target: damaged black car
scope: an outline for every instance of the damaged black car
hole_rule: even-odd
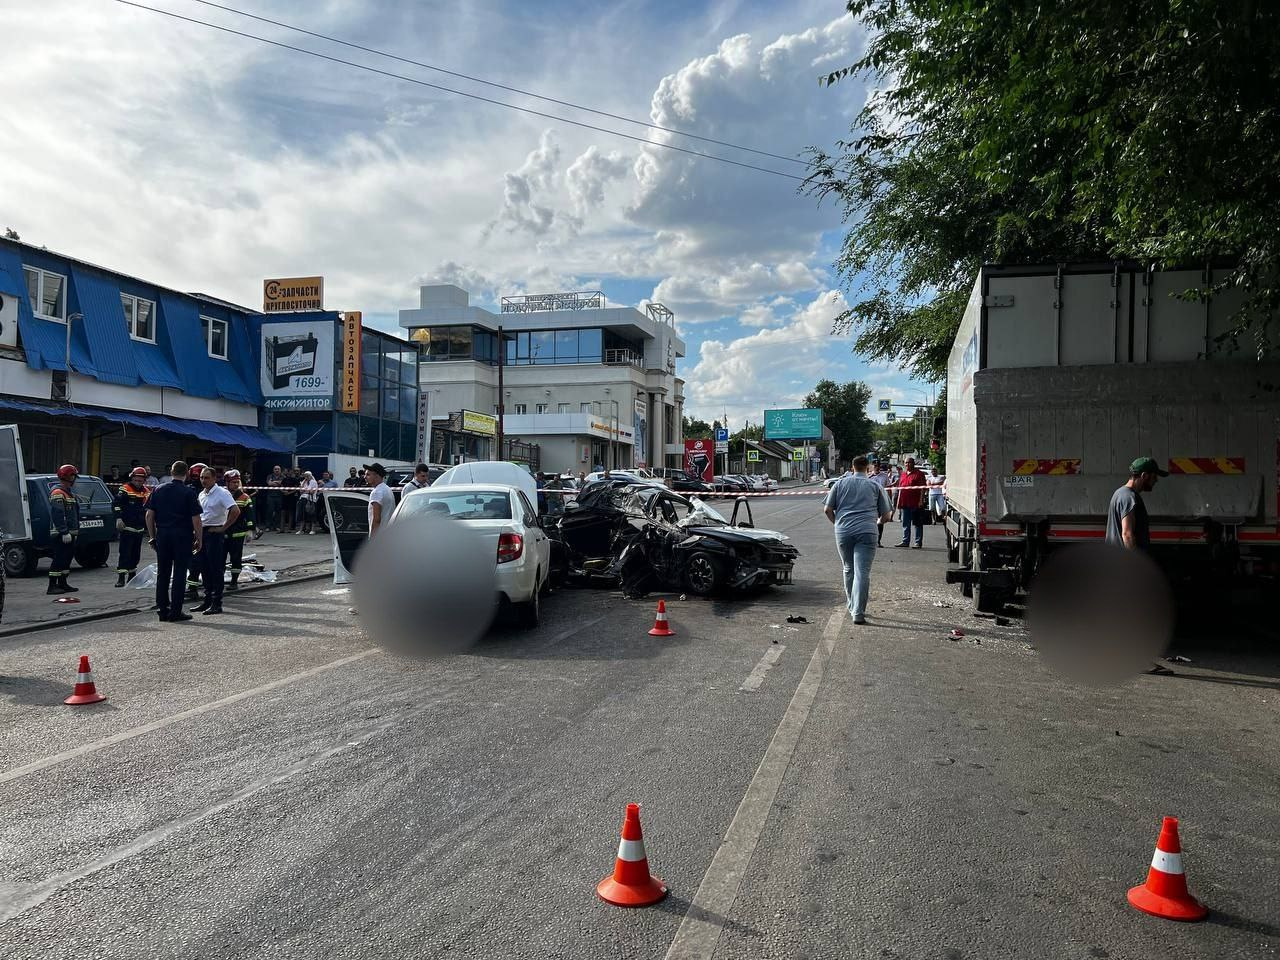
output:
[[[697,498],[690,498],[657,486],[607,482],[590,484],[564,514],[546,519],[544,524],[553,546],[553,565],[560,580],[621,584],[625,595],[635,598],[653,590],[682,590],[702,597],[718,593],[741,593],[774,584],[791,584],[794,563],[800,552],[779,532],[755,528],[747,499],[737,500],[730,520]]]

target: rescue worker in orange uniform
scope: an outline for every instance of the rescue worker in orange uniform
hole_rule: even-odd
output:
[[[117,588],[123,587],[135,576],[141,553],[141,544],[146,532],[145,521],[146,506],[151,492],[146,486],[147,472],[144,467],[139,466],[132,469],[127,480],[116,493],[113,500],[113,508],[116,528],[119,534]]]
[[[51,490],[49,496],[50,520],[50,533],[53,540],[53,548],[47,595],[78,592],[78,588],[70,586],[67,581],[80,525],[79,504],[73,489],[79,470],[72,464],[63,464],[57,471],[58,482]]]
[[[231,469],[224,473],[228,491],[240,510],[240,514],[227,530],[227,555],[230,568],[231,578],[226,588],[229,592],[238,590],[238,581],[242,572],[242,562],[244,547],[247,539],[253,535],[255,528],[255,509],[253,499],[243,487],[239,470]]]

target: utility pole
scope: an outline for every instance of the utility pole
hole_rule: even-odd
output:
[[[502,324],[497,327],[498,341],[498,379],[497,391],[498,397],[497,408],[496,441],[497,450],[493,460],[504,460],[504,432],[505,398],[504,387],[505,343]]]

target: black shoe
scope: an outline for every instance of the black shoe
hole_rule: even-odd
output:
[[[191,609],[195,612],[203,613],[213,605],[207,598],[198,605]]]
[[[184,612],[180,612],[169,617],[167,622],[185,622],[194,619],[191,615]]]
[[[239,589],[238,584],[238,575],[233,574],[232,578],[226,586],[226,590],[233,592],[237,591]]]
[[[910,543],[905,542],[901,542],[894,545],[896,549],[897,548],[908,548]]]
[[[60,582],[63,592],[73,593],[75,592],[79,592],[77,587],[69,585],[66,574],[60,578]]]
[[[203,615],[213,615],[222,614],[223,610],[220,603],[214,603],[206,609],[202,611]]]
[[[61,594],[67,592],[62,587],[59,578],[50,578],[48,584],[46,595],[50,595]]]
[[[922,549],[922,544],[915,544],[913,549]]]
[[[170,613],[168,609],[158,609],[157,612],[158,619],[162,622],[168,621],[170,618]]]
[[[125,586],[128,576],[126,572],[120,571],[118,575],[115,585],[116,588],[121,588]]]

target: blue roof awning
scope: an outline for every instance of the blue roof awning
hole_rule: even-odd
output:
[[[130,412],[83,406],[66,406],[0,397],[0,408],[53,415],[103,420],[171,433],[180,436],[190,436],[218,444],[244,447],[248,449],[280,453],[293,453],[291,449],[283,446],[256,427],[231,424],[222,424],[210,421],[170,417],[165,415]]]

